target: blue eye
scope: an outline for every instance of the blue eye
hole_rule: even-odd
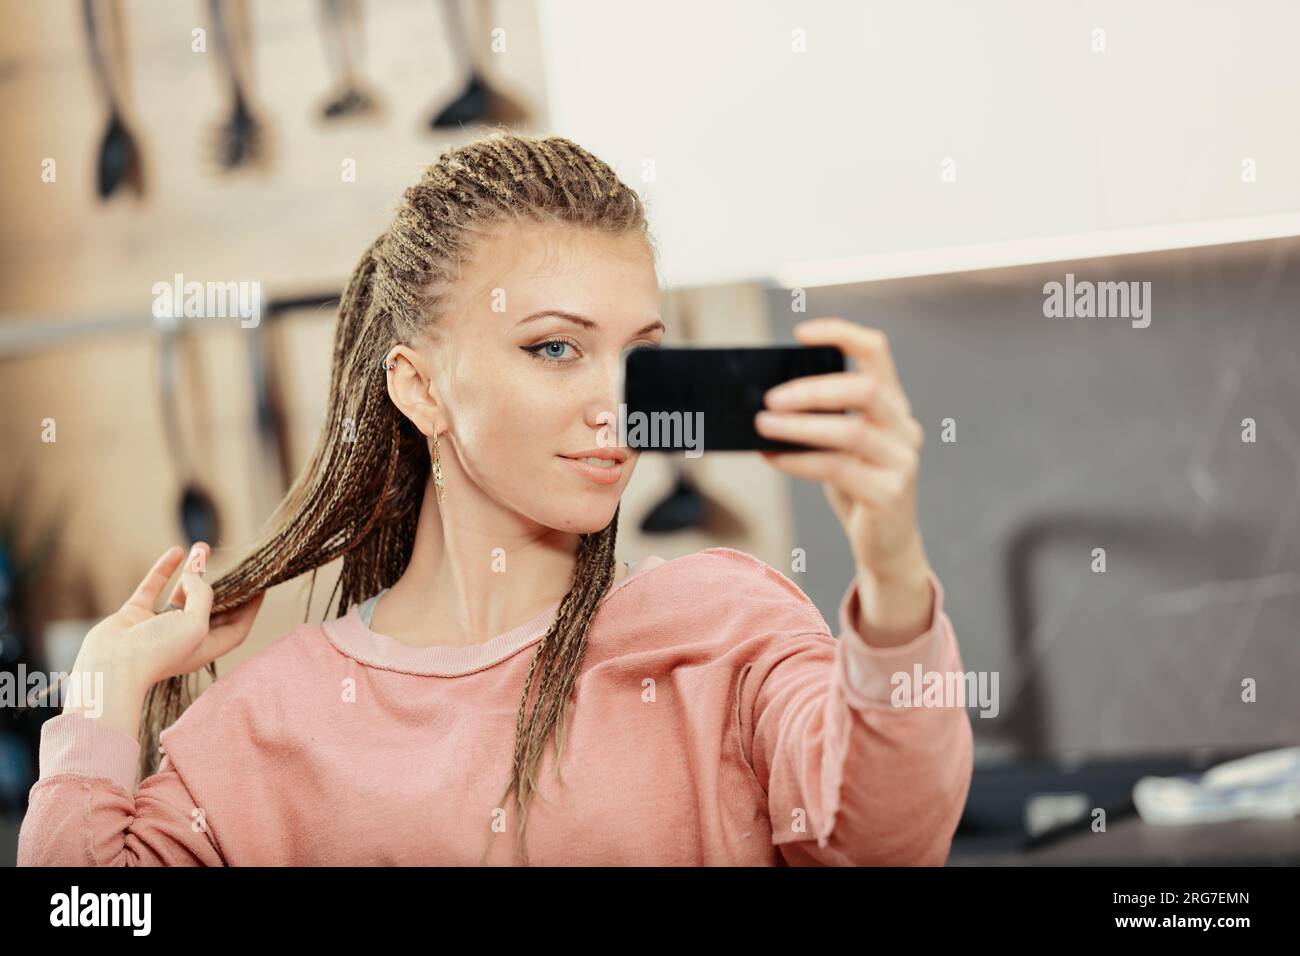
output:
[[[573,344],[565,340],[556,339],[542,342],[529,346],[520,347],[539,361],[551,364],[567,364],[575,359],[564,359],[562,348],[577,348]],[[642,349],[653,349],[661,347],[655,344],[646,344],[634,348],[628,351],[638,351]],[[562,349],[559,354],[548,350],[553,346],[558,346]]]
[[[568,361],[550,352],[542,352],[550,346],[572,347],[571,343],[563,340],[549,340],[530,346],[521,347],[540,361],[556,364],[563,364]]]

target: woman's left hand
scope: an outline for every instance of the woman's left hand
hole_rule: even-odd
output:
[[[766,437],[821,447],[827,451],[762,452],[763,457],[780,470],[795,476],[822,481],[827,499],[844,528],[854,557],[861,604],[859,629],[872,645],[896,646],[926,631],[932,611],[930,571],[916,518],[916,479],[924,431],[912,415],[910,405],[897,374],[884,333],[837,317],[805,320],[794,327],[796,337],[804,346],[832,345],[859,366],[843,372],[801,377],[778,385],[765,393],[766,408],[756,416],[756,429]],[[848,410],[848,414],[817,414]]]

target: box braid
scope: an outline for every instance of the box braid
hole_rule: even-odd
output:
[[[456,279],[477,238],[501,222],[562,223],[620,234],[632,231],[645,237],[651,257],[658,258],[640,198],[606,164],[566,138],[519,136],[499,126],[478,140],[445,151],[406,192],[389,228],[369,246],[347,282],[339,304],[326,419],[311,458],[265,525],[247,557],[214,583],[213,615],[239,607],[259,593],[310,571],[313,592],[316,570],[341,557],[343,567],[329,602],[338,598],[336,615],[395,582],[410,562],[420,506],[431,471],[431,443],[390,401],[381,361],[396,343],[433,342]],[[527,814],[546,742],[554,730],[557,779],[572,692],[586,648],[587,630],[600,600],[614,580],[618,509],[605,529],[580,537],[571,585],[528,667],[517,718],[513,764],[501,805],[515,792],[521,860]],[[141,776],[156,772],[159,760],[158,737],[192,703],[191,673],[159,681],[147,694],[141,733]],[[215,660],[205,669],[216,678]]]

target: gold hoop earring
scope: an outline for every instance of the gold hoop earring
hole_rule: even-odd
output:
[[[434,440],[434,445],[432,463],[434,481],[436,487],[437,499],[440,504],[444,501],[444,490],[443,477],[440,464],[440,454],[438,434],[435,431]]]

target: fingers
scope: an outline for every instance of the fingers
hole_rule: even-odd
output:
[[[880,330],[835,317],[805,320],[796,325],[794,331],[797,338],[805,345],[834,345],[847,355],[857,359],[862,366],[872,371],[883,380],[900,384],[887,337]]]
[[[266,592],[260,592],[240,607],[223,612],[214,619],[212,628],[200,647],[201,666],[222,656],[241,644],[249,632],[264,598]]]
[[[762,455],[779,469],[794,476],[825,482],[853,496],[867,501],[879,508],[891,507],[907,490],[904,476],[895,470],[877,467],[852,456],[836,452],[766,452]]]
[[[917,465],[918,453],[902,435],[874,426],[858,416],[840,416],[820,414],[780,413],[761,411],[755,418],[755,429],[765,437],[853,454],[879,465],[911,469]],[[796,452],[798,456],[812,453]]]
[[[764,396],[766,407],[776,411],[812,411],[859,410],[883,426],[891,428],[902,428],[910,417],[910,411],[905,394],[893,387],[882,387],[873,376],[857,371],[851,371],[805,376],[790,380],[772,388]]]
[[[205,542],[195,542],[188,554],[186,560],[186,566],[202,576],[206,569],[206,561],[210,551],[209,545]],[[177,607],[185,607],[183,582],[178,581],[169,600],[170,605]]]
[[[159,594],[165,586],[185,552],[179,545],[174,545],[161,555],[125,604],[135,606],[146,612],[152,613]]]
[[[209,619],[213,598],[213,590],[193,568],[193,564],[187,564],[182,574],[180,585],[184,592],[184,605],[180,612],[196,633],[207,633],[209,626]]]

